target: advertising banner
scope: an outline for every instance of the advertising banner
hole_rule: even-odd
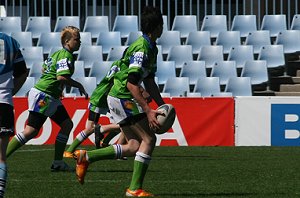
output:
[[[251,96],[253,97],[237,97],[235,100],[236,104],[235,109],[235,127],[236,125],[235,134],[235,142],[236,146],[300,146],[300,132],[299,134],[300,127],[300,123],[299,119],[300,115],[300,97],[294,97],[257,97]]]
[[[165,102],[171,104],[175,107],[177,115],[172,128],[166,133],[161,135],[157,135],[157,145],[164,146],[234,146],[234,99],[230,97],[226,98],[211,97],[209,98],[189,98],[183,97],[181,98],[164,98]],[[69,136],[68,145],[72,142],[78,133],[85,128],[88,115],[87,104],[88,106],[88,101],[83,98],[66,98],[62,100],[74,124],[74,126]],[[59,127],[48,118],[38,136],[27,143],[28,144],[38,145],[47,144],[54,144],[56,136],[59,131]],[[15,110],[15,114],[16,132],[22,132],[25,126],[28,117],[27,104],[27,98],[14,98]],[[110,122],[108,117],[106,115],[102,115],[99,122],[101,124],[107,124]],[[94,133],[82,144],[85,145],[93,145]],[[154,109],[157,107],[154,103],[150,103]],[[112,142],[117,141],[117,137],[112,140]]]

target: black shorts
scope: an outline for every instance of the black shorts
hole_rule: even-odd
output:
[[[0,103],[0,137],[5,135],[12,136],[14,135],[14,115],[13,106],[10,105],[5,103]]]
[[[89,121],[93,121],[94,123],[98,123],[100,116],[100,114],[98,113],[96,113],[90,110],[89,113],[88,119]]]
[[[40,130],[40,129],[43,125],[47,118],[48,117],[40,113],[31,111],[29,113],[28,121],[27,125],[28,125],[36,129],[36,130]],[[58,106],[57,110],[54,115],[49,118],[55,122],[55,123],[59,125],[66,120],[70,118],[64,106],[63,105],[59,105],[61,106]]]

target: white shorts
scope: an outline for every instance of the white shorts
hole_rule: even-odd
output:
[[[59,99],[56,99],[49,95],[35,88],[31,88],[30,92],[29,90],[28,101],[28,110],[40,113],[48,117],[50,117],[57,111],[57,107],[63,104],[61,102]]]
[[[109,109],[115,123],[118,123],[128,117],[130,117],[138,114],[143,112],[141,107],[135,102],[133,100],[127,99],[120,99],[115,97],[109,96],[108,95],[107,100]]]

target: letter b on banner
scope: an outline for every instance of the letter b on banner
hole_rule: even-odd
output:
[[[300,146],[300,104],[272,104],[271,107],[271,145],[274,146]]]

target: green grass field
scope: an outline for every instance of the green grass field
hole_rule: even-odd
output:
[[[156,147],[144,184],[144,188],[160,197],[238,197],[300,197],[300,147]],[[93,198],[113,198],[124,197],[125,188],[129,185],[133,162],[133,157],[125,161],[112,160],[98,161],[89,166],[84,185],[80,185],[76,179],[75,173],[54,173],[50,171],[50,167],[54,153],[53,146],[25,146],[15,153],[8,159],[9,173],[9,180],[5,198],[78,198],[84,197]],[[67,159],[68,163],[75,166],[75,160]],[[94,147],[84,147],[89,150]]]

